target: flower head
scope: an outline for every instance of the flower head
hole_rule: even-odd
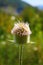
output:
[[[12,30],[11,29],[11,33],[15,35],[15,37],[14,35],[15,41],[16,43],[20,43],[24,44],[25,43],[29,43],[30,41],[30,34],[32,33],[29,27],[29,24],[28,23],[20,22],[15,24],[14,25],[14,26]]]
[[[14,25],[14,26],[11,32],[13,34],[22,35],[22,36],[26,35],[30,35],[32,33],[29,27],[29,24],[28,23],[20,22],[15,24]]]

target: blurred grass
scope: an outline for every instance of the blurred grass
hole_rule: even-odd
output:
[[[14,40],[14,36],[12,35],[11,34],[11,30],[14,24],[14,22],[18,21],[17,20],[17,19],[22,20],[24,20],[26,22],[27,20],[30,25],[30,27],[32,31],[31,40],[33,42],[37,42],[33,44],[25,44],[23,50],[23,65],[43,65],[43,27],[42,29],[43,25],[43,16],[42,18],[43,13],[41,11],[40,14],[36,14],[35,11],[34,13],[32,9],[32,12],[28,9],[25,10],[24,11],[21,16],[16,17],[16,19],[16,20],[12,20],[11,17],[14,16],[15,17],[14,15],[8,14],[4,12],[0,11],[0,65],[19,65],[19,49],[18,45],[16,45],[13,41],[13,43],[7,40]],[[29,10],[29,14],[28,12]],[[27,12],[27,10],[28,10],[28,11]],[[30,13],[31,13],[31,14],[30,15]],[[36,16],[37,15],[39,16]]]

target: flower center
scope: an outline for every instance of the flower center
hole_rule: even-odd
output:
[[[16,30],[15,33],[16,34],[22,36],[23,36],[23,32],[25,35],[26,31],[23,29],[25,28],[20,28]]]

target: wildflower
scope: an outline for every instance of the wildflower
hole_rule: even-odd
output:
[[[28,23],[20,22],[15,24],[14,25],[14,26],[12,30],[11,31],[12,34],[17,35],[15,37],[17,41],[19,38],[19,42],[22,41],[20,42],[25,43],[27,39],[30,38],[30,35],[32,33],[29,27],[29,24]],[[17,38],[18,38],[18,39],[17,40]],[[29,37],[28,37],[28,36],[29,36]]]
[[[30,31],[29,24],[28,23],[20,22],[15,24],[14,23],[14,27],[11,32],[13,34],[19,34],[20,33],[22,35],[29,35],[33,32]]]

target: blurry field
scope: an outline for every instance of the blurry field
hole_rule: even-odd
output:
[[[26,23],[26,21],[30,24],[31,32],[32,30],[31,40],[32,42],[36,42],[34,43],[25,44],[23,50],[24,51],[23,54],[23,65],[43,65],[43,37],[42,39],[43,35],[43,12],[38,13],[38,14],[34,12],[33,13],[33,9],[32,11],[28,9],[27,9],[23,11],[21,15],[21,16],[16,17],[16,20],[12,19],[12,17],[13,15],[5,13],[5,12],[0,11],[0,65],[19,65],[19,46],[13,42],[8,40],[14,40],[14,36],[12,35],[11,34],[11,30],[14,24],[15,21],[16,23],[17,19],[22,20],[24,20]],[[30,13],[28,13],[29,10]],[[14,15],[14,17],[15,17],[15,16]]]

